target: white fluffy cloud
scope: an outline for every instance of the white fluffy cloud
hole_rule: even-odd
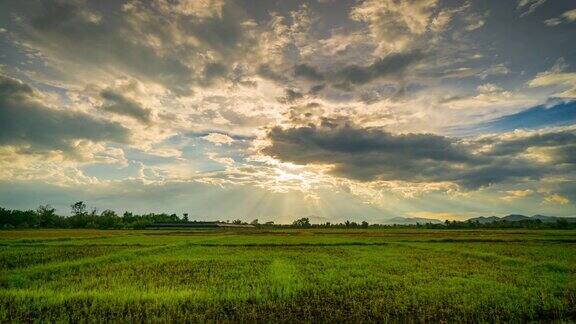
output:
[[[229,145],[233,143],[234,139],[229,136],[225,134],[217,133],[211,133],[207,135],[202,137],[205,140],[219,146],[222,145]]]
[[[371,35],[376,41],[381,52],[386,51],[401,51],[410,46],[414,38],[425,33],[431,27],[437,29],[446,25],[448,20],[446,12],[437,19],[434,19],[434,11],[438,4],[438,0],[414,0],[401,2],[389,0],[382,1],[378,0],[367,0],[362,2],[352,10],[351,17],[358,21],[366,23],[369,27]]]
[[[573,99],[576,98],[576,73],[572,72],[565,72],[567,67],[561,58],[550,70],[539,73],[531,80],[527,83],[531,87],[553,87],[561,90],[553,95],[556,97]]]

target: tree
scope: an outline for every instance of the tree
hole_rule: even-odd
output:
[[[556,220],[556,225],[555,223],[556,228],[561,229],[565,229],[569,228],[569,222],[565,219],[560,218]]]
[[[86,204],[82,201],[79,201],[71,205],[72,213],[72,214],[77,216],[86,214],[86,208],[87,208]]]
[[[187,223],[189,222],[188,213],[184,213],[183,216],[183,220],[186,224]]]
[[[298,219],[293,222],[293,226],[300,227],[309,227],[311,226],[309,218],[306,217]]]
[[[367,228],[369,225],[370,224],[366,221],[362,221],[361,225],[363,228]]]
[[[233,221],[232,224],[241,225],[243,222],[239,219],[237,219]]]
[[[256,226],[260,225],[259,224],[258,219],[254,219],[250,224]]]
[[[113,228],[118,227],[121,220],[120,218],[114,211],[110,210],[106,210],[101,213],[100,217],[96,218],[98,219],[98,227],[104,229]]]
[[[74,228],[78,228],[95,227],[94,220],[97,216],[96,214],[90,215],[87,212],[86,208],[87,208],[86,204],[82,201],[79,201],[71,205],[71,210],[73,215],[67,219],[68,226]]]
[[[55,209],[53,208],[49,205],[41,205],[37,208],[36,212],[38,216],[38,225],[41,227],[52,227],[56,226],[58,222],[58,218],[55,214]]]

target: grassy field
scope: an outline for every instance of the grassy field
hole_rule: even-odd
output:
[[[27,231],[0,231],[0,321],[104,321],[111,320],[156,322],[180,320],[197,321],[299,321],[477,321],[576,320],[576,231],[480,230],[320,230],[164,231],[35,230]]]

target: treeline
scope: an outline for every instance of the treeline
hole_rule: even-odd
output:
[[[82,228],[105,229],[143,229],[149,225],[161,223],[188,224],[196,222],[188,220],[188,214],[183,214],[181,218],[177,214],[153,213],[138,215],[127,211],[121,216],[111,210],[105,210],[99,213],[96,209],[88,211],[85,203],[80,201],[71,205],[71,216],[65,216],[57,215],[55,209],[48,205],[41,205],[35,210],[11,210],[0,207],[0,229],[25,228]],[[261,223],[256,219],[249,223],[237,219],[231,222],[233,224],[252,225],[257,228],[365,228],[410,228],[441,229],[511,229],[515,228],[538,229],[576,229],[576,223],[559,218],[553,222],[544,222],[540,220],[531,220],[509,221],[503,220],[485,223],[481,223],[477,221],[447,221],[443,223],[401,224],[386,225],[382,224],[370,224],[365,221],[359,223],[351,221],[340,223],[334,223],[312,224],[307,217],[295,220],[292,224],[287,225],[270,222]]]
[[[314,224],[310,223],[309,218],[302,218],[295,221],[287,227],[310,228],[413,228],[436,229],[479,229],[483,228],[490,229],[513,229],[517,228],[532,229],[576,229],[576,223],[560,218],[554,221],[546,222],[538,219],[532,220],[509,221],[503,220],[481,223],[477,221],[451,221],[447,220],[442,223],[427,223],[405,224],[370,224],[365,221],[359,223],[347,221],[343,223],[332,223],[328,222],[323,224]]]
[[[55,209],[48,205],[39,206],[36,210],[25,210],[27,211],[5,209],[0,207],[0,228],[8,229],[13,228],[83,228],[106,229],[121,229],[126,228],[141,229],[150,224],[157,223],[184,223],[189,222],[185,213],[181,219],[175,214],[155,214],[153,213],[140,215],[136,215],[130,212],[126,212],[121,216],[111,210],[105,210],[100,213],[95,209],[88,211],[85,202],[77,202],[71,206],[72,216],[66,216],[57,215]]]

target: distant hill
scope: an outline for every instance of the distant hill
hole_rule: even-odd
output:
[[[539,220],[546,223],[553,223],[560,219],[576,223],[576,217],[562,217],[539,215],[530,216],[532,217],[519,214],[512,214],[501,217],[495,216],[482,216],[468,219],[467,222],[477,222],[481,224],[487,224],[500,221],[514,222],[526,220]],[[384,220],[375,223],[385,225],[410,225],[431,223],[436,224],[444,223],[443,220],[429,218],[413,217],[395,217],[393,218]]]
[[[511,214],[506,216],[505,216],[501,218],[501,220],[512,221],[519,221],[526,220],[530,219],[530,217],[522,215],[516,214]]]
[[[531,219],[538,220],[538,219],[544,222],[554,222],[561,217],[549,216],[540,215],[538,214],[531,217]],[[569,221],[576,221],[576,218],[570,217],[566,218],[563,218]]]
[[[494,222],[499,221],[506,221],[511,222],[527,220],[539,220],[543,222],[555,222],[560,219],[565,220],[569,222],[576,222],[576,217],[561,217],[540,215],[538,214],[530,217],[528,216],[517,214],[512,214],[502,217],[493,216],[483,217],[485,216],[473,218],[466,220],[469,222],[477,222],[482,224]]]
[[[411,225],[419,223],[421,224],[430,223],[442,223],[443,221],[436,219],[425,218],[415,217],[407,217],[409,218],[401,217],[395,217],[393,218],[381,221],[380,224],[389,225]]]
[[[486,217],[482,216],[480,217],[473,218],[466,220],[469,222],[477,222],[482,224],[487,223],[491,223],[500,220],[500,218],[496,216],[492,216]]]

